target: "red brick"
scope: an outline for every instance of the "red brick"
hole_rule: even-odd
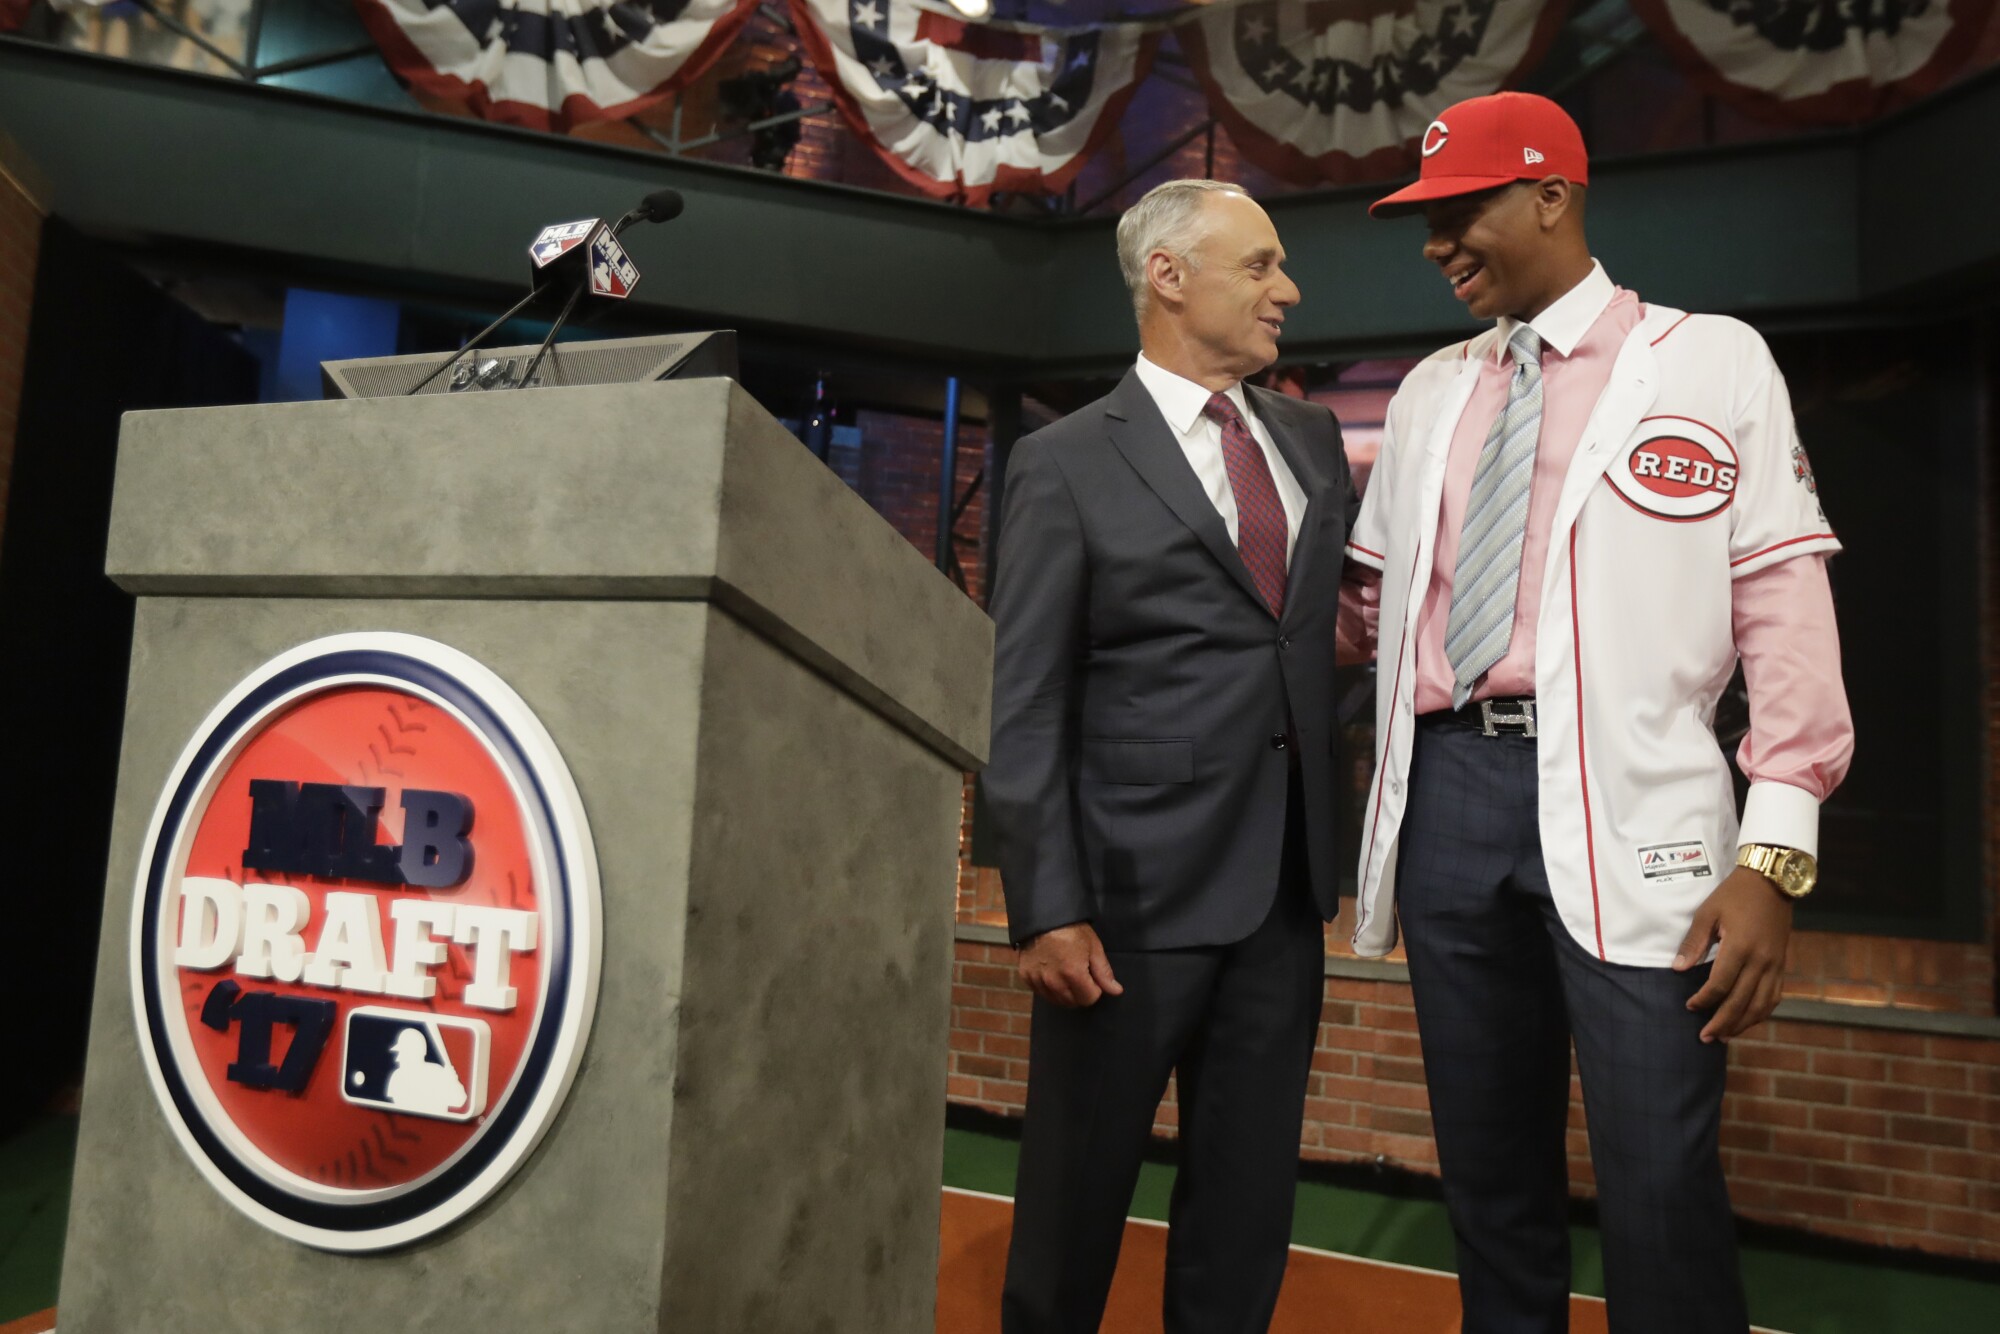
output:
[[[1779,1129],[1768,1133],[1768,1145],[1770,1152],[1781,1155],[1834,1163],[1844,1161],[1849,1141],[1841,1136],[1816,1132]]]
[[[1864,1197],[1852,1200],[1852,1216],[1854,1220],[1910,1229],[1923,1229],[1929,1221],[1929,1210],[1925,1205],[1897,1200]]]
[[[1812,1053],[1811,1067],[1814,1074],[1834,1078],[1865,1081],[1882,1081],[1886,1076],[1887,1062],[1878,1056],[1823,1050]]]
[[[1806,1072],[1810,1066],[1812,1053],[1803,1049],[1764,1042],[1738,1041],[1730,1044],[1728,1056],[1732,1083],[1739,1069],[1778,1070],[1799,1073]]]
[[[1928,1043],[1929,1054],[1933,1059],[1956,1062],[1963,1062],[1986,1066],[2000,1066],[2000,1040],[1941,1036],[1930,1036]]]
[[[985,1054],[1000,1056],[1013,1060],[1026,1060],[1029,1054],[1029,1042],[1026,1037],[988,1033],[984,1035],[982,1049]]]
[[[1846,1135],[1881,1139],[1888,1134],[1888,1120],[1882,1113],[1837,1107],[1818,1106],[1811,1108],[1811,1125],[1814,1129]]]
[[[1836,1163],[1816,1163],[1811,1166],[1810,1180],[1814,1186],[1841,1191],[1849,1194],[1882,1196],[1891,1194],[1889,1174],[1879,1170]]]
[[[1895,1085],[1875,1084],[1856,1084],[1849,1089],[1849,1101],[1852,1106],[1874,1110],[1915,1114],[1923,1114],[1929,1110],[1929,1096],[1922,1090]]]
[[[1744,1154],[1738,1156],[1731,1181],[1761,1181],[1803,1186],[1813,1183],[1813,1164],[1802,1160],[1761,1155]]]
[[[1928,1170],[1936,1175],[1976,1181],[1989,1179],[2000,1182],[2000,1162],[1980,1153],[1944,1148],[1937,1148],[1928,1151]]]
[[[1899,1084],[1935,1089],[1962,1090],[1967,1087],[1967,1068],[1961,1065],[1931,1061],[1895,1060],[1890,1063],[1890,1080]]]
[[[1803,1128],[1812,1123],[1810,1119],[1814,1114],[1824,1114],[1838,1109],[1811,1109],[1802,1104],[1772,1100],[1743,1098],[1731,1100],[1734,1106],[1725,1110],[1726,1119],[1761,1125]]]
[[[1773,1132],[1763,1127],[1746,1125],[1735,1122],[1726,1122],[1721,1129],[1721,1142],[1725,1147],[1753,1152],[1762,1152],[1773,1148]]]
[[[1910,1116],[1897,1116],[1891,1120],[1890,1133],[1894,1139],[1907,1143],[1920,1143],[1950,1148],[1962,1148],[1967,1146],[1969,1139],[1968,1127],[1962,1123]]]
[[[1350,1075],[1356,1071],[1356,1057],[1350,1053],[1321,1049],[1314,1052],[1311,1069],[1317,1072],[1335,1075]]]
[[[1415,1136],[1428,1136],[1431,1128],[1428,1113],[1377,1105],[1370,1108],[1363,1114],[1366,1124],[1375,1129],[1400,1134]]]
[[[1963,1207],[1971,1203],[1971,1188],[1967,1182],[1948,1178],[1906,1173],[1891,1174],[1887,1193],[1897,1199],[1950,1207]]]
[[[1773,1091],[1777,1097],[1826,1105],[1845,1105],[1848,1085],[1840,1080],[1788,1074],[1774,1076]]]
[[[1852,1141],[1849,1146],[1850,1157],[1854,1163],[1920,1173],[1928,1169],[1933,1152],[1917,1145],[1890,1143],[1864,1139]]]

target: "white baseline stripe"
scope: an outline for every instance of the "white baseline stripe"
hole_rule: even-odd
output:
[[[1294,1243],[1289,1248],[1292,1252],[1329,1258],[1392,1271],[1455,1279],[1454,1273],[1310,1247]],[[942,1192],[969,1198],[999,1201],[1011,1206],[1014,1200],[1009,1196],[945,1186]],[[1127,1216],[1128,1224],[1164,1229],[1168,1225],[1161,1221]],[[1750,1334],[1785,1334],[1785,1332],[1764,1327],[1752,1326]],[[1604,1299],[1584,1294],[1572,1294],[1573,1299],[1603,1304]]]

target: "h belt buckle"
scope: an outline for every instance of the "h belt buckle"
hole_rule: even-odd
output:
[[[1498,727],[1502,725],[1522,727],[1524,736],[1532,738],[1537,736],[1534,700],[1523,700],[1516,702],[1520,712],[1495,712],[1494,701],[1487,699],[1479,702],[1483,736],[1492,737],[1499,735]]]

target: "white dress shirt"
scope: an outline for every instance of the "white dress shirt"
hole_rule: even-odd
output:
[[[1141,353],[1137,359],[1136,372],[1155,402],[1212,504],[1223,520],[1232,543],[1238,543],[1238,511],[1222,452],[1221,426],[1204,413],[1211,392],[1199,384],[1158,366]],[[1305,494],[1273,442],[1269,432],[1250,407],[1240,381],[1226,390],[1226,396],[1236,407],[1263,452],[1284,509],[1287,525],[1286,559],[1289,564],[1306,506]]]

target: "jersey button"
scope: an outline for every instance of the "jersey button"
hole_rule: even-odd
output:
[[[1287,748],[1288,743],[1286,735],[1283,733],[1272,734],[1270,741],[1270,745],[1273,750],[1283,750]]]

